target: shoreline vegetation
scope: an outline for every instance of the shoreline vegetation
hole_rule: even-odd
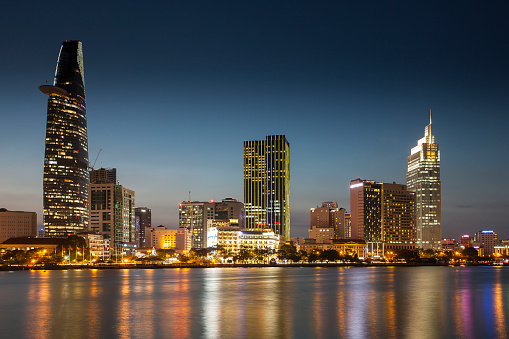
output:
[[[297,267],[326,268],[337,267],[341,268],[360,267],[397,267],[438,266],[464,267],[467,266],[509,266],[507,265],[498,265],[491,263],[471,263],[463,264],[429,263],[404,263],[400,262],[392,263],[377,262],[373,263],[285,263],[278,264],[246,263],[226,263],[190,264],[183,263],[181,264],[111,264],[89,265],[37,265],[33,266],[29,265],[6,265],[0,266],[0,271],[48,270],[71,270],[94,269],[167,269],[190,268],[255,268],[278,267],[284,267],[293,268]]]

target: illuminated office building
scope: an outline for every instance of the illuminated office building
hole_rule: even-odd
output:
[[[418,144],[411,149],[411,154],[408,158],[407,185],[408,189],[416,193],[416,219],[417,241],[417,247],[424,249],[432,249],[437,250],[441,248],[441,191],[440,168],[440,153],[438,146],[432,133],[432,116],[430,111],[430,124],[426,126],[425,130],[424,137],[418,140]]]
[[[88,195],[89,189],[88,150],[83,57],[82,52],[82,43],[78,41],[64,41],[61,47],[58,59],[53,85],[41,85],[40,90],[48,96],[47,120],[43,183],[44,227],[46,236],[53,237],[61,237],[80,232],[86,230],[88,225]]]
[[[179,204],[179,228],[184,228],[190,231],[191,237],[191,247],[197,249],[208,248],[207,244],[209,221],[224,221],[231,225],[235,225],[241,228],[244,228],[244,204],[232,198],[227,198],[218,203],[213,200],[208,202],[190,201],[184,201]]]
[[[246,230],[259,231],[269,228],[277,235],[290,239],[290,165],[289,143],[284,135],[270,135],[264,140],[244,141],[244,201],[246,212]]]
[[[406,185],[391,183],[383,183],[382,186],[382,233],[382,240],[386,249],[394,249],[398,250],[407,249],[415,249],[416,243],[416,234],[415,215],[416,217],[415,193],[408,190]]]
[[[146,244],[145,235],[147,231],[147,227],[149,230],[151,227],[151,209],[144,207],[135,207],[135,227],[138,234],[139,243],[139,247],[149,247],[150,243]]]
[[[118,257],[133,252],[138,246],[139,241],[138,236],[135,230],[135,192],[125,188],[121,185],[110,183],[93,184],[93,182],[90,186],[90,231],[103,235],[104,239],[109,240],[111,248],[111,256]]]
[[[415,213],[415,193],[408,191],[406,185],[377,182],[372,180],[355,179],[351,181],[350,187],[351,215],[351,224],[352,238],[365,240],[370,250],[376,249],[376,253],[383,253],[383,249],[394,249],[398,250],[407,249],[414,249],[416,240]]]
[[[146,243],[146,247],[158,249],[176,249],[176,236],[179,230],[177,229],[169,229],[162,225],[159,226],[147,229],[146,232],[149,233],[150,242]]]
[[[350,198],[351,220],[351,238],[356,239],[369,239],[369,241],[379,241],[379,235],[381,228],[381,195],[382,183],[369,180],[356,179],[351,181],[350,186]]]
[[[494,253],[495,253],[495,248],[498,244],[498,235],[492,230],[482,230],[484,231],[480,231],[475,234],[475,242],[479,244],[479,245],[482,249],[482,254],[485,255],[490,255]]]

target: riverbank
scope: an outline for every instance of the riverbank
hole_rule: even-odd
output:
[[[0,271],[40,270],[66,270],[89,269],[98,269],[102,270],[115,269],[167,269],[190,268],[252,268],[275,267],[311,267],[318,268],[341,267],[347,268],[354,267],[405,267],[428,266],[502,266],[491,263],[473,263],[458,265],[450,265],[443,263],[299,263],[277,264],[238,263],[234,264],[229,263],[223,264],[215,263],[203,264],[161,264],[157,265],[143,264],[112,264],[90,265],[51,265],[29,266],[22,266],[8,265],[0,266]]]

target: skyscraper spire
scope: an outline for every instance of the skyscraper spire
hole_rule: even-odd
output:
[[[432,110],[430,107],[430,116],[429,133],[429,141],[430,143],[433,142],[432,137]]]

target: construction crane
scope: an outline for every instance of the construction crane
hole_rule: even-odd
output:
[[[102,150],[101,148],[97,155],[95,160],[92,166],[89,165],[89,169],[92,171],[93,171],[99,156]]]

